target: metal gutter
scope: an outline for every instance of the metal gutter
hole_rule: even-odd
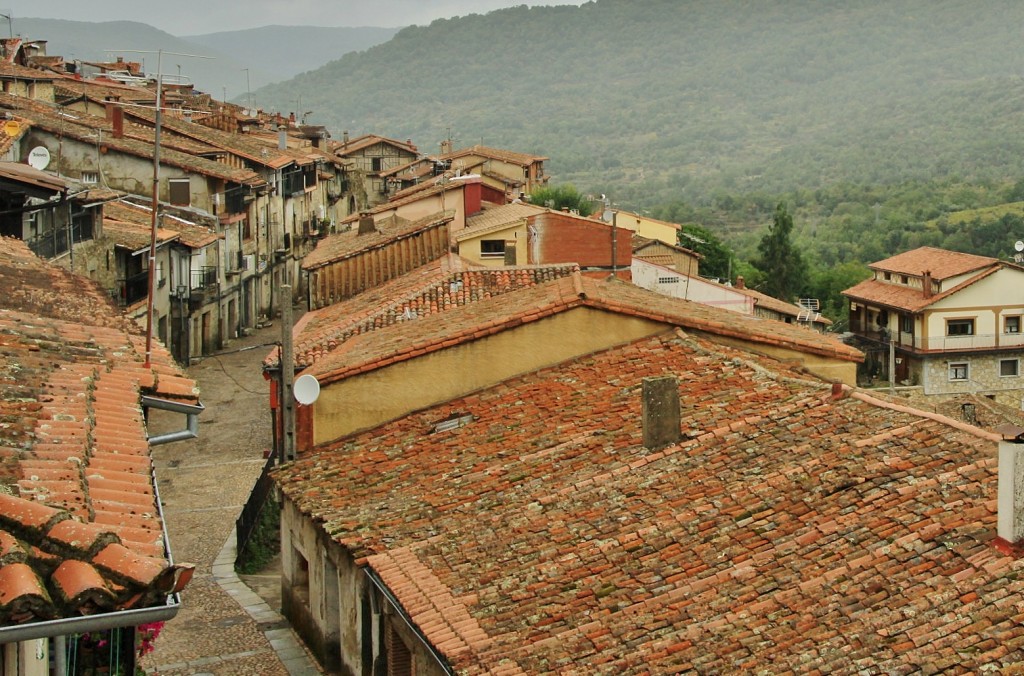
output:
[[[371,568],[367,567],[363,569],[376,588],[385,596],[396,612],[404,621],[408,627],[419,639],[444,672],[450,676],[455,676],[455,671],[431,643],[424,634],[413,622],[407,614],[396,597],[391,592],[386,585]]]
[[[0,627],[0,644],[16,642],[132,626],[155,622],[165,622],[175,617],[181,606],[178,594],[173,594],[168,597],[167,605],[163,606],[110,612],[93,615],[29,623],[22,625]]]
[[[178,593],[168,595],[165,605],[145,608],[99,613],[92,615],[26,623],[26,624],[0,627],[0,644],[54,637],[132,626],[155,622],[165,622],[175,617],[182,606]],[[150,473],[153,483],[157,508],[160,519],[163,543],[169,565],[174,566],[160,498],[156,483],[155,471]]]
[[[152,446],[196,438],[198,437],[198,417],[206,408],[201,402],[197,405],[193,405],[142,395],[141,400],[143,407],[152,408],[185,414],[187,418],[187,425],[186,429],[159,435],[148,437],[148,443]]]

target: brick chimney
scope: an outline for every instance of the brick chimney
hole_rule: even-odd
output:
[[[372,216],[369,212],[361,212],[358,224],[357,236],[360,236],[377,232],[374,220]]]
[[[927,270],[923,273],[922,286],[923,290],[923,294],[925,298],[931,298],[933,294],[933,286],[931,274],[929,270]]]
[[[1004,424],[995,430],[1003,437],[999,443],[998,456],[997,530],[999,544],[1019,547],[1024,539],[1024,428]]]
[[[647,377],[642,380],[642,408],[643,446],[649,449],[657,449],[677,443],[681,438],[680,426],[681,414],[677,377],[670,376]]]
[[[739,289],[745,289],[745,281],[744,276],[740,275],[736,277],[735,287]]]
[[[106,109],[108,119],[111,123],[112,129],[112,136],[115,138],[123,138],[124,134],[124,112],[121,106],[108,103]]]

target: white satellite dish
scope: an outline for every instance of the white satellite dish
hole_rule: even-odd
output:
[[[1021,252],[1024,251],[1024,241],[1022,241],[1018,240],[1017,242],[1016,240],[1014,247],[1017,252]]]
[[[27,161],[30,166],[38,170],[42,170],[46,168],[50,161],[50,154],[46,147],[42,146],[35,146],[29,153]]]
[[[310,374],[305,374],[295,380],[293,388],[293,393],[297,402],[303,405],[310,405],[316,401],[320,392],[320,385],[316,377]]]

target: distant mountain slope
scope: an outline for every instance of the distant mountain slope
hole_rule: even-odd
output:
[[[974,179],[1024,174],[1024,58],[1018,44],[1024,4],[1018,1],[926,0],[760,0],[597,0],[578,7],[518,7],[403,29],[390,41],[259,92],[259,100],[286,111],[296,101],[336,132],[376,132],[399,138],[412,138],[429,152],[450,132],[461,146],[479,142],[549,155],[555,176],[591,190],[608,185],[643,200],[700,194],[810,188],[840,180],[880,182],[955,174]]]
[[[157,74],[158,50],[163,50],[162,69],[165,74],[179,74],[189,77],[198,89],[219,98],[245,100],[248,86],[253,91],[265,85],[323,65],[350,51],[363,49],[387,40],[399,29],[392,28],[360,28],[270,27],[198,36],[191,38],[176,37],[145,24],[125,21],[96,23],[19,17],[14,20],[15,32],[25,38],[47,40],[47,53],[62,56],[67,60],[93,61],[110,60],[119,55],[144,63],[146,72]],[[213,58],[191,58],[169,53],[190,54]],[[267,107],[257,97],[253,103]]]
[[[363,27],[265,26],[260,28],[183,37],[183,39],[232,55],[235,59],[244,63],[259,64],[259,69],[281,80],[290,78],[300,73],[319,68],[349,52],[361,51],[390,40],[399,28]]]

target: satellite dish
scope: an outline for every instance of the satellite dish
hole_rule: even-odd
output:
[[[1014,246],[1014,247],[1016,251],[1020,252],[1024,251],[1024,241],[1017,240]]]
[[[316,401],[320,392],[320,386],[316,377],[310,374],[305,374],[295,380],[293,388],[293,393],[296,400],[299,404],[306,405],[310,405]]]
[[[50,159],[50,152],[43,146],[37,146],[30,151],[28,157],[28,164],[32,167],[38,170],[43,170],[48,166]]]

